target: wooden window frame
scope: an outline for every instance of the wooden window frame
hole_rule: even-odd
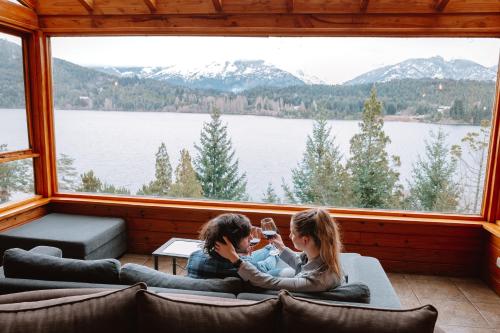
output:
[[[30,67],[28,61],[29,58],[27,54],[28,50],[28,40],[31,33],[27,30],[22,30],[14,29],[10,27],[0,26],[0,32],[21,39],[23,76],[25,103],[26,127],[28,139],[28,147],[25,149],[2,152],[0,152],[0,164],[21,160],[31,159],[33,163],[32,164],[35,189],[33,195],[23,200],[10,201],[0,206],[0,212],[4,210],[18,207],[24,205],[41,198],[41,197],[38,193],[37,184],[36,165],[40,156],[41,155],[33,150],[33,142],[35,141],[33,127],[33,114],[30,79]]]
[[[497,158],[499,146],[497,142],[500,138],[498,136],[499,122],[500,118],[497,116],[499,108],[499,80],[497,72],[496,91],[496,96],[494,104],[491,132],[485,183],[483,192],[481,213],[477,214],[464,214],[392,210],[332,207],[328,207],[329,212],[336,216],[367,218],[373,220],[373,218],[390,219],[394,218],[408,220],[420,219],[424,221],[441,220],[446,221],[453,220],[466,222],[470,221],[475,222],[494,221],[493,217],[498,209],[494,203],[498,198],[498,188],[494,194],[488,185],[496,179],[500,188],[500,175],[493,177],[493,173],[489,171],[491,162]],[[268,211],[281,211],[294,212],[313,207],[309,205],[270,204],[262,203],[223,201],[217,200],[200,200],[185,198],[166,198],[144,197],[120,195],[58,192],[56,183],[53,198],[58,202],[85,202],[90,204],[104,201],[109,203],[126,204],[126,203],[156,205],[161,206],[170,205],[192,207],[202,207],[227,208],[245,212],[257,210]],[[69,35],[65,33],[49,33],[48,37],[102,37],[102,34],[87,34]],[[52,170],[54,178],[57,182],[56,170]],[[493,141],[493,133],[498,137]],[[121,34],[115,36],[129,36]],[[231,36],[226,34],[222,36]],[[111,36],[107,34],[103,36]]]

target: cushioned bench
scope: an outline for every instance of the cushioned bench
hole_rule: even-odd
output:
[[[64,257],[68,258],[83,259],[93,259],[116,258],[125,253],[127,241],[126,232],[126,225],[124,220],[120,218],[100,217],[52,213],[23,225],[0,233],[0,254],[10,248],[20,248],[28,250],[36,246],[44,245],[57,247],[61,249]]]

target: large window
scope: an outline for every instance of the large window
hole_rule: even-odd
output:
[[[275,203],[478,214],[481,209],[490,135],[500,41],[496,39],[437,38],[325,38],[175,37],[58,37],[51,40],[54,93],[58,182],[60,192],[86,192],[133,196],[243,201]]]
[[[27,116],[25,101],[24,74],[23,63],[22,38],[0,32],[0,207],[13,202],[22,200],[33,196],[34,190],[33,162],[31,158],[26,158],[24,153],[30,150]]]

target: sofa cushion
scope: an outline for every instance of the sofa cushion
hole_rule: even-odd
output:
[[[20,226],[0,233],[0,251],[16,247],[25,249],[29,249],[38,245],[46,245],[58,247],[62,250],[65,257],[83,259],[90,253],[96,250],[121,234],[126,232],[126,225],[124,220],[120,218],[102,217],[52,213]],[[115,257],[106,252],[102,258]]]
[[[285,332],[303,332],[307,330],[311,332],[335,332],[342,333],[346,332],[383,333],[396,333],[400,332],[411,333],[432,333],[434,329],[438,313],[436,309],[431,305],[422,306],[420,308],[405,310],[379,309],[356,306],[338,305],[329,304],[324,302],[295,298],[285,291],[282,291],[279,296],[282,306],[282,318]]]
[[[328,291],[322,292],[311,292],[307,293],[303,292],[290,292],[291,295],[302,298],[326,300],[333,301],[342,302],[365,303],[370,303],[370,290],[366,284],[358,282],[341,285]],[[245,282],[244,287],[245,292],[244,297],[251,297],[247,299],[265,299],[270,297],[255,297],[250,295],[258,294],[276,296],[281,292],[280,291],[274,290],[268,290],[252,286]]]
[[[199,332],[238,333],[269,333],[278,331],[279,302],[276,298],[260,302],[253,302],[242,304],[232,304],[222,303],[217,300],[213,301],[201,301],[183,300],[164,297],[141,290],[137,295],[138,315],[138,323],[139,331],[146,332],[161,332],[165,331],[176,332],[186,332],[195,333]]]
[[[20,249],[10,249],[4,252],[4,273],[6,277],[11,278],[33,279],[44,280],[85,282],[96,283],[119,283],[120,262],[115,259],[85,260],[58,258],[52,256],[34,253]]]
[[[242,281],[238,278],[230,277],[223,279],[198,279],[182,276],[173,275],[160,272],[150,268],[136,264],[130,263],[125,265],[121,268],[120,275],[121,283],[127,284],[131,284],[139,282],[144,282],[149,286],[167,288],[219,292],[236,294],[242,290]]]
[[[139,284],[128,288],[115,291],[108,291],[87,295],[72,296],[41,301],[9,304],[0,305],[0,319],[2,331],[12,333],[50,333],[77,332],[82,333],[87,332],[91,333],[110,332],[133,333],[136,329],[136,306],[135,295],[137,291],[147,287],[143,284]]]
[[[38,290],[22,292],[8,294],[4,295],[0,295],[0,304],[5,304],[27,302],[33,302],[51,299],[61,298],[71,296],[85,295],[98,293],[106,291],[113,291],[113,289],[87,288],[81,288],[77,289],[58,289]]]

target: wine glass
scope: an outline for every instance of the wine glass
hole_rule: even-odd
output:
[[[261,220],[261,227],[263,236],[268,240],[270,240],[277,236],[277,227],[272,218],[265,218]],[[275,246],[271,245],[272,247],[271,252],[270,250],[269,255],[274,256],[278,255],[279,251]]]
[[[250,246],[254,247],[255,246],[260,242],[261,238],[261,229],[257,227],[253,226],[251,227],[250,238]]]

